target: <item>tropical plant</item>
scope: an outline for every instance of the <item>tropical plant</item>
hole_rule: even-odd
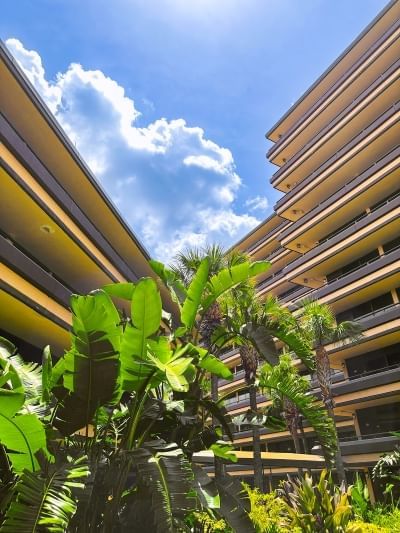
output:
[[[322,471],[318,482],[315,485],[311,475],[305,474],[304,478],[295,479],[295,480],[284,481],[281,488],[278,492],[286,504],[286,510],[290,526],[295,526],[300,527],[303,533],[344,533],[352,515],[352,510],[349,501],[349,491],[346,491],[343,483],[340,487],[335,486],[332,481],[331,476],[326,470]]]
[[[304,337],[308,340],[315,350],[315,357],[316,377],[321,393],[322,400],[333,423],[335,419],[334,410],[334,403],[331,386],[331,371],[329,358],[325,345],[330,342],[355,342],[360,339],[362,332],[361,326],[357,322],[344,321],[338,324],[332,309],[327,305],[311,300],[303,300],[299,321]],[[335,425],[334,424],[336,449],[335,456],[335,466],[340,482],[346,483],[346,479],[342,456],[340,450],[339,441]]]
[[[386,453],[382,455],[376,464],[373,469],[373,479],[384,479],[390,481],[400,481],[400,446],[397,445],[392,452]],[[398,433],[394,433],[395,436],[400,437],[400,433],[396,432]]]
[[[357,472],[355,481],[351,488],[351,501],[354,513],[357,518],[362,520],[367,521],[368,515],[371,505],[369,493],[368,488],[366,483],[364,483]]]
[[[155,266],[166,281],[176,287],[179,326],[175,328],[163,310],[156,281],[145,278],[136,283],[112,284],[84,296],[73,296],[71,300],[73,314],[70,350],[53,365],[50,351],[45,349],[42,367],[25,367],[21,358],[16,358],[15,348],[5,340],[0,341],[0,531],[80,531],[83,522],[87,532],[131,531],[133,523],[157,532],[185,529],[184,519],[190,510],[211,507],[216,514],[225,514],[225,521],[235,529],[253,530],[246,512],[247,498],[238,495],[235,481],[226,476],[217,483],[189,461],[194,451],[211,448],[229,458],[229,454],[218,441],[219,436],[205,425],[209,413],[219,418],[226,431],[230,431],[222,409],[198,392],[209,373],[229,380],[231,371],[210,352],[197,344],[199,319],[225,291],[258,273],[265,265],[240,264],[207,280],[209,264],[206,258],[200,265],[188,287],[184,287],[160,262]],[[114,306],[113,298],[125,300],[125,309],[130,309],[129,317]],[[48,525],[51,514],[54,518],[53,526]]]
[[[275,407],[282,412],[288,430],[293,440],[296,453],[302,453],[303,451],[301,447],[299,433],[302,417],[299,407],[286,397],[274,390],[271,390],[271,397]],[[302,389],[305,395],[309,393],[310,389],[310,385],[308,380],[299,374],[298,368],[294,364],[293,359],[289,353],[283,353],[280,357],[277,371],[281,372],[282,374],[280,381],[284,381],[290,374],[292,380],[297,379],[299,390]],[[304,452],[307,453],[305,440],[303,437],[303,442]]]
[[[297,532],[297,528],[288,529],[286,521],[285,512],[286,507],[284,501],[277,495],[275,491],[268,493],[263,493],[257,488],[252,488],[247,484],[243,483],[243,487],[249,498],[251,509],[249,516],[255,526],[257,533],[287,533],[291,531]]]
[[[296,320],[288,310],[280,305],[276,298],[268,296],[263,303],[257,299],[254,290],[248,289],[239,301],[226,299],[224,313],[225,317],[224,325],[215,332],[213,339],[216,346],[238,345],[250,396],[250,405],[253,418],[257,418],[256,385],[256,373],[259,360],[263,360],[271,366],[277,365],[279,361],[275,341],[277,339],[297,355],[310,370],[314,362],[313,354],[307,341],[303,336],[299,335]],[[253,438],[255,481],[255,486],[262,489],[263,485],[259,424],[252,424]],[[285,380],[278,380],[274,389],[281,387],[282,396],[289,400],[284,394]]]

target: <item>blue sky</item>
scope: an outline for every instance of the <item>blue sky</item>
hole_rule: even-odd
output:
[[[216,241],[228,247],[270,214],[279,195],[268,183],[274,167],[266,162],[265,155],[268,145],[264,134],[386,4],[383,0],[106,0],[3,0],[0,34],[87,161],[107,192],[139,237],[154,256],[168,261],[179,249]]]

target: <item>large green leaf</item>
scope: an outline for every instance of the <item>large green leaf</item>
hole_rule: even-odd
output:
[[[336,432],[332,421],[322,403],[311,394],[305,393],[302,384],[296,375],[288,373],[282,375],[279,366],[262,369],[259,383],[261,388],[275,391],[292,402],[313,428],[324,450],[326,457],[332,458],[336,450]]]
[[[131,282],[122,282],[118,283],[114,283],[103,286],[103,290],[110,296],[120,298],[126,300],[131,301],[134,293],[135,288],[135,284]]]
[[[221,503],[220,514],[232,528],[236,532],[255,533],[255,528],[249,517],[248,513],[250,512],[250,502],[243,490],[241,483],[236,479],[226,474],[221,478],[215,480],[220,495]]]
[[[71,305],[73,313],[72,336],[72,348],[64,357],[63,387],[68,393],[65,397],[62,393],[58,396],[63,396],[64,408],[57,413],[56,425],[63,433],[76,431],[82,427],[81,422],[85,425],[90,423],[97,408],[103,405],[117,401],[120,390],[119,384],[120,372],[119,354],[121,330],[119,315],[110,298],[104,291],[100,290],[92,293],[87,296],[72,296]],[[69,405],[74,405],[74,411],[70,410]]]
[[[184,302],[181,313],[181,320],[188,330],[192,330],[196,318],[207,281],[209,272],[209,259],[205,258],[201,262],[187,290],[187,296]]]
[[[161,297],[157,286],[154,280],[150,278],[145,278],[137,284],[131,306],[132,320],[132,324],[128,324],[123,334],[121,345],[121,366],[123,385],[123,389],[129,391],[138,390],[142,385],[156,369],[153,362],[149,359],[147,354],[151,338],[159,329],[161,321],[162,311]],[[165,345],[165,341],[159,340],[159,348],[162,352],[163,347],[169,350]]]
[[[233,375],[230,369],[221,361],[211,354],[208,353],[202,357],[197,364],[197,366],[223,379],[227,379],[228,380],[233,378]]]
[[[218,274],[212,276],[208,284],[208,290],[209,294],[205,297],[202,303],[202,309],[204,313],[223,293],[252,278],[270,269],[271,263],[267,261],[259,261],[252,263],[245,261],[245,262],[237,264],[229,268],[222,269]]]
[[[155,282],[152,278],[144,278],[137,285],[131,304],[131,314],[133,326],[141,335],[140,351],[134,354],[144,356],[146,348],[146,339],[157,332],[160,326],[162,314],[162,306],[161,297],[157,286]]]
[[[5,520],[0,529],[0,533],[42,533],[46,532],[61,533],[67,531],[68,525],[77,508],[77,501],[73,493],[85,487],[83,481],[89,474],[88,469],[84,462],[87,458],[83,457],[76,461],[60,465],[48,465],[46,476],[42,471],[32,473],[27,471],[23,473],[17,484],[14,496],[10,506],[7,511]]]
[[[25,399],[24,387],[21,379],[16,370],[10,361],[11,355],[15,350],[15,347],[5,339],[0,337],[0,413],[11,418],[22,406]]]
[[[8,452],[7,454],[16,472],[21,472],[25,469],[32,471],[36,469],[38,465],[34,454],[41,449],[46,449],[46,438],[44,426],[40,421],[35,414],[27,414],[12,416],[8,416],[2,411],[0,411],[0,443],[7,448]]]
[[[42,399],[41,397],[43,403],[48,403],[50,400],[50,393],[52,386],[52,369],[53,371],[52,358],[50,348],[47,344],[43,351],[42,360]]]
[[[195,489],[199,496],[202,504],[209,509],[220,509],[221,504],[220,499],[219,493],[217,487],[215,483],[200,466],[196,464],[192,464],[192,468],[194,475],[194,479]]]
[[[173,271],[169,269],[162,263],[154,260],[150,260],[149,263],[154,272],[159,276],[168,288],[170,292],[172,298],[179,307],[186,297],[187,292],[185,287],[181,280],[177,276]]]
[[[193,474],[189,463],[181,450],[174,445],[159,446],[155,442],[154,446],[139,449],[132,454],[137,471],[137,495],[135,503],[132,507],[132,523],[140,524],[142,529],[156,533],[169,533],[176,530],[176,521],[182,521],[188,512],[196,507],[196,499],[192,496],[193,480]]]

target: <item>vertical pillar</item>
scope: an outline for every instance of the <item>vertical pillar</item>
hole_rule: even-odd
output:
[[[366,483],[368,490],[371,504],[374,505],[376,502],[376,500],[373,485],[368,469],[367,468],[364,470],[365,474]]]

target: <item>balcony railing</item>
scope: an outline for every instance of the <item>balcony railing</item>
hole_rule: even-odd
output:
[[[347,224],[341,227],[336,231],[330,234],[326,237],[318,241],[318,245],[320,245],[331,240],[333,238],[340,234],[340,233],[353,226],[361,220],[367,217],[381,207],[387,204],[400,196],[400,190],[395,192],[384,200],[380,202],[371,208],[370,212],[361,213],[360,215]]]
[[[284,220],[269,232],[261,238],[255,242],[252,246],[248,248],[248,252],[250,253],[254,250],[261,244],[267,240],[269,239],[277,232],[285,226],[289,224],[290,222],[286,220]]]

